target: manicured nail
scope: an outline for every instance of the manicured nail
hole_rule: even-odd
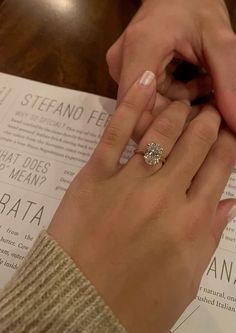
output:
[[[150,71],[145,71],[141,78],[139,82],[140,85],[146,86],[150,86],[151,84],[155,78],[156,77],[154,73]]]
[[[236,205],[234,205],[231,209],[228,214],[228,222],[231,222],[236,216]]]

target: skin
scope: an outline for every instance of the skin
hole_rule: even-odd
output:
[[[119,83],[119,100],[130,86],[144,70],[149,69],[157,74],[157,90],[168,98],[172,84],[167,69],[170,62],[175,58],[187,61],[205,69],[211,77],[217,105],[225,121],[232,130],[236,133],[236,114],[235,110],[236,100],[236,38],[231,26],[227,9],[224,0],[145,0],[139,10],[122,35],[109,50],[107,54],[107,60],[111,76]],[[145,123],[146,118],[139,120]]]
[[[151,167],[145,163],[142,155],[136,154],[122,167],[119,162],[121,154],[144,112],[156,93],[156,79],[147,86],[142,85],[139,80],[132,85],[116,110],[101,140],[87,165],[77,175],[67,191],[49,227],[49,232],[69,255],[92,283],[129,333],[166,333],[196,295],[201,278],[217,246],[227,222],[229,212],[236,201],[232,199],[220,202],[220,198],[235,162],[236,140],[233,133],[221,126],[221,116],[212,105],[207,105],[194,117],[190,117],[193,110],[186,101],[168,102],[140,138],[139,147],[145,147],[147,143],[157,142],[163,146],[167,163]]]

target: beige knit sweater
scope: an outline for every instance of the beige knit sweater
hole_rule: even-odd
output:
[[[98,295],[95,289],[79,270],[74,263],[52,238],[44,231],[40,235],[32,249],[23,264],[6,287],[0,294],[0,333],[11,333],[60,333],[78,332],[83,333],[124,333],[126,332],[103,301]]]

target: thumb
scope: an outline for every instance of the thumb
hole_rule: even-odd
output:
[[[110,48],[107,52],[106,56],[106,60],[108,65],[110,75],[116,83],[119,83],[121,69],[122,61],[122,52],[124,35],[123,33],[118,39]]]
[[[227,200],[223,200],[219,203],[217,208],[213,226],[213,230],[215,238],[217,240],[218,244],[220,240],[223,232],[228,223],[232,221],[236,216],[236,199],[225,199]]]
[[[147,34],[145,33],[145,29],[135,27],[131,27],[127,29],[127,30],[123,38],[123,47],[120,78],[119,82],[118,101],[122,98],[131,85],[135,82],[142,72],[146,70],[152,71],[156,74],[157,82],[157,86],[159,83],[159,77],[164,78],[163,74],[167,66],[171,61],[173,57],[173,51],[169,42],[169,46],[166,40],[163,46],[163,41],[160,37],[153,33]]]
[[[210,73],[213,80],[213,84],[215,92],[215,97],[217,105],[220,110],[225,121],[230,128],[236,133],[236,38],[233,32],[231,32],[223,39],[222,37],[212,38],[207,50],[205,50],[205,55],[208,69]]]

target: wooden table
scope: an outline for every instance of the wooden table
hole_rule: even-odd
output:
[[[52,84],[86,91],[111,97],[115,97],[117,88],[109,76],[105,59],[105,55],[107,50],[121,33],[126,26],[139,5],[139,0],[0,0],[0,71]],[[233,20],[236,24],[236,0],[228,0],[229,6]]]
[[[109,0],[0,0],[0,71],[52,84],[99,94],[115,98],[117,87],[109,76],[105,59],[105,55],[107,50],[121,33],[129,21],[138,6],[138,1]]]

